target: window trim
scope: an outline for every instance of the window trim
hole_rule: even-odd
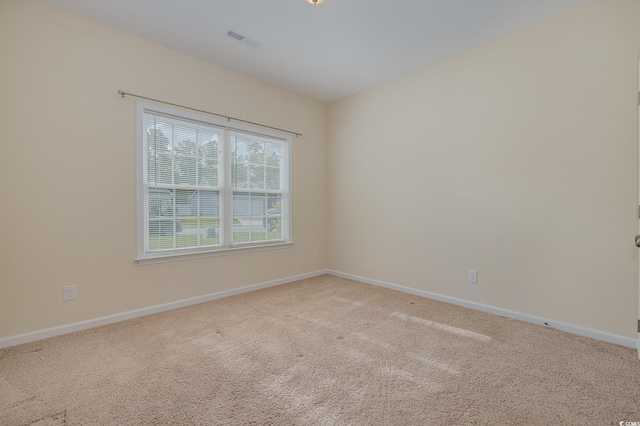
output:
[[[288,248],[293,245],[292,221],[292,192],[291,188],[292,156],[292,135],[237,122],[230,123],[226,120],[139,100],[136,107],[136,164],[137,256],[135,260],[141,265],[169,262],[209,257],[276,249]],[[282,201],[281,212],[284,226],[281,240],[249,243],[227,247],[202,247],[178,249],[155,252],[145,252],[145,205],[144,164],[145,158],[144,135],[145,130],[144,119],[144,113],[156,113],[185,120],[223,128],[229,131],[246,132],[282,140],[286,146],[284,160],[284,179],[282,191]],[[224,164],[225,182],[230,174],[231,166]],[[227,159],[226,150],[230,148],[225,140],[222,150]],[[227,220],[220,226],[231,227],[231,221]],[[231,191],[227,191],[230,199]]]

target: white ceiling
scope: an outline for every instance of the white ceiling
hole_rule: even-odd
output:
[[[251,77],[325,103],[329,103],[418,69],[458,53],[586,3],[591,0],[327,0],[321,5],[311,5],[302,0],[44,0],[51,4]],[[256,51],[226,37],[229,29],[262,43]]]

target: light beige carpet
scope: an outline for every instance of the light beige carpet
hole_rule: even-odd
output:
[[[0,425],[502,425],[618,425],[620,421],[640,421],[640,363],[634,350],[327,275],[160,314],[10,348],[0,351]]]

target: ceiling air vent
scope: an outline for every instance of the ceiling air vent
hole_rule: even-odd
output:
[[[230,30],[226,33],[227,37],[228,37],[245,45],[246,46],[251,48],[255,50],[256,49],[261,46],[261,43],[240,34],[234,31]]]

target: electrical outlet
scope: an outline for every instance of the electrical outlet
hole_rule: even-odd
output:
[[[312,257],[313,259],[317,259],[318,257],[318,250],[316,249],[315,248],[312,252]]]
[[[468,282],[471,283],[477,283],[478,281],[478,272],[474,270],[469,270],[468,273]]]
[[[76,298],[76,285],[69,285],[63,287],[63,300],[66,301],[75,300]]]

